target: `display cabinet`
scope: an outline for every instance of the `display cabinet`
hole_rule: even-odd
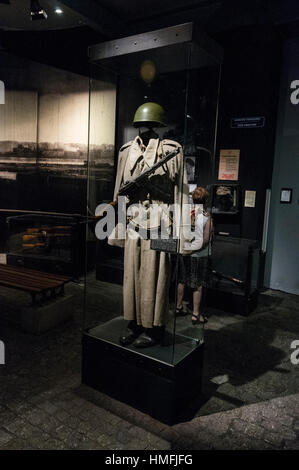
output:
[[[261,270],[262,268],[262,252],[258,241],[242,238],[217,235],[214,238],[211,253],[211,277],[208,290],[208,305],[214,307],[234,313],[247,315],[257,307],[258,295],[261,288],[262,280]]]
[[[204,325],[191,321],[191,311],[182,316],[176,309],[183,250],[185,239],[183,235],[184,208],[190,199],[190,191],[199,186],[205,187],[211,183],[214,169],[216,123],[222,52],[218,45],[189,23],[89,47],[90,67],[90,96],[88,186],[87,206],[90,221],[87,231],[87,240],[96,239],[96,269],[86,273],[82,374],[82,382],[169,423],[174,422],[186,404],[200,393],[204,342]],[[191,220],[191,207],[186,207],[187,219]],[[103,184],[107,189],[103,199]]]
[[[241,203],[241,192],[240,185],[234,184],[214,184],[211,187],[212,198],[211,196],[212,204],[212,213],[214,217],[218,215],[230,216],[239,214]]]
[[[47,272],[54,272],[58,274],[64,274],[72,277],[76,277],[83,274],[85,270],[85,218],[78,216],[72,216],[37,214],[27,214],[7,217],[7,263],[11,265],[21,266]]]

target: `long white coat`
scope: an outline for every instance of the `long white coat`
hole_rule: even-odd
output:
[[[123,286],[124,306],[124,318],[128,320],[136,320],[138,324],[148,328],[164,325],[166,321],[169,308],[169,286],[171,274],[171,262],[169,253],[155,251],[150,249],[150,240],[144,240],[140,236],[130,237],[127,228],[125,240],[119,240],[116,235],[117,229],[109,238],[109,245],[125,246],[124,259],[124,282]],[[170,140],[151,139],[145,148],[140,137],[136,137],[134,141],[129,142],[120,148],[119,152],[117,173],[114,194],[114,199],[116,199],[121,185],[139,175],[144,167],[152,165],[167,152],[170,152],[176,148],[180,149],[179,153],[156,171],[150,178],[153,188],[149,194],[141,190],[138,199],[141,204],[145,203],[145,199],[149,198],[149,202],[165,207],[170,203],[161,200],[160,193],[155,194],[154,185],[172,192],[172,202],[181,205],[187,203],[188,197],[188,188],[182,149],[177,142]]]

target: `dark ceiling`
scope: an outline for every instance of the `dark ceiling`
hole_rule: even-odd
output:
[[[286,36],[299,34],[299,0],[108,0],[38,0],[48,13],[48,20],[30,21],[30,0],[10,0],[9,4],[0,1],[0,49],[65,68],[85,74],[87,65],[87,45],[186,22],[193,21],[200,25],[209,35],[216,38],[224,32],[245,28],[275,28],[279,33]],[[59,5],[64,13],[58,16],[53,10]]]
[[[211,15],[226,2],[219,0],[139,0],[58,0],[39,0],[40,4],[46,11],[48,15],[47,21],[31,21],[30,14],[30,0],[11,0],[2,5],[0,0],[0,27],[7,30],[28,30],[39,31],[53,29],[64,29],[85,24],[109,37],[121,36],[139,27],[141,22],[162,22],[177,21],[177,15],[187,15],[189,21],[196,15],[203,19]],[[63,10],[63,14],[57,15],[54,10],[58,6]]]

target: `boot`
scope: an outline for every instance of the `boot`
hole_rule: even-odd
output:
[[[130,321],[127,327],[123,332],[119,339],[119,343],[123,346],[127,346],[133,343],[144,330],[144,329],[141,325],[137,325],[136,320],[131,320],[133,321]]]
[[[153,346],[159,344],[161,345],[163,342],[165,330],[165,325],[157,327],[155,326],[152,328],[148,328],[133,342],[133,346],[137,348],[145,348]]]

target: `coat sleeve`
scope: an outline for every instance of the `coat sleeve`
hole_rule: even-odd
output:
[[[123,164],[122,160],[123,160],[121,151],[119,151],[118,156],[118,161],[116,177],[115,185],[114,189],[113,200],[115,201],[117,198],[120,186],[121,186],[123,178]]]
[[[127,157],[131,142],[123,146],[120,150],[118,156],[118,161],[116,177],[115,185],[114,189],[113,200],[116,201],[117,199],[119,190],[123,180],[124,169]],[[112,246],[124,247],[126,234],[126,227],[119,223],[117,223],[115,227],[111,233],[108,238],[108,244]]]
[[[117,168],[115,185],[114,189],[113,200],[116,200],[121,185],[123,181],[123,177],[125,168],[126,161],[133,141],[129,141],[120,148],[118,155],[118,161]]]

